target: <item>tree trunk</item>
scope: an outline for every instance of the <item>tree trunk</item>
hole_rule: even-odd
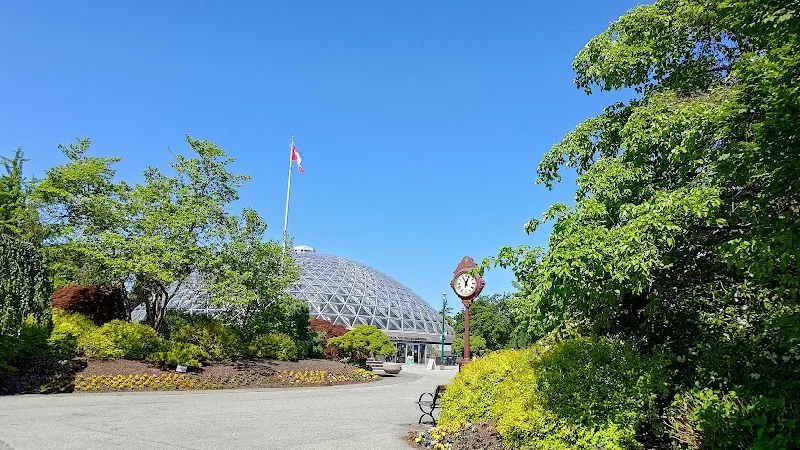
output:
[[[147,316],[147,323],[161,335],[163,331],[163,320],[165,315],[168,299],[168,295],[166,291],[160,283],[156,281],[150,280],[147,284],[147,292],[145,304]]]

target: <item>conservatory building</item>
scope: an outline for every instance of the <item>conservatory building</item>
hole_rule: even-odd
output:
[[[312,317],[323,319],[350,329],[360,324],[373,325],[384,331],[396,347],[395,355],[387,359],[398,362],[424,362],[438,353],[442,339],[442,316],[416,293],[395,279],[375,269],[345,258],[316,252],[312,247],[298,246],[293,249],[295,259],[300,269],[300,279],[289,289],[295,297],[307,302]],[[446,356],[455,333],[449,325],[445,328]]]
[[[345,258],[316,252],[312,247],[298,246],[293,248],[293,256],[299,267],[299,280],[289,289],[292,295],[308,304],[311,317],[322,319],[351,329],[360,324],[374,325],[388,335],[395,348],[395,353],[386,359],[391,361],[423,363],[434,356],[438,357],[442,339],[442,316],[416,293],[398,281],[378,270]],[[169,302],[166,308],[213,315],[220,310],[211,304],[202,281],[196,274],[192,274],[182,285]],[[445,356],[449,356],[455,331],[448,324],[444,331]],[[144,309],[140,307],[133,311],[132,320],[144,320]]]

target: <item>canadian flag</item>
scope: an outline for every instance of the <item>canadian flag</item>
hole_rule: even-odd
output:
[[[302,174],[306,173],[301,164],[302,160],[301,156],[297,150],[296,146],[292,142],[291,155],[291,160],[297,162],[297,166],[301,174]]]

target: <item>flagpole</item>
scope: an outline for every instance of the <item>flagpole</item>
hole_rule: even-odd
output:
[[[283,251],[285,254],[286,250],[288,232],[288,219],[289,209],[290,189],[291,185],[292,161],[292,157],[294,145],[294,138],[292,135],[290,146],[290,152],[288,174],[287,190],[285,212],[285,216],[283,234]]]

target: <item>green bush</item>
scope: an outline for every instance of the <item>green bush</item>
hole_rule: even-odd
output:
[[[299,350],[297,345],[291,337],[283,333],[265,334],[257,338],[249,345],[249,355],[264,358],[282,360],[282,361],[297,360],[299,355]]]
[[[98,328],[89,317],[79,313],[53,308],[52,313],[53,330],[49,338],[50,345],[54,348],[62,352],[75,353],[78,347],[78,340],[82,337]]]
[[[333,348],[342,356],[363,365],[367,359],[377,357],[385,356],[394,353],[395,349],[384,332],[372,325],[359,325],[342,336],[328,339],[328,345]]]
[[[174,367],[178,365],[184,365],[188,367],[197,368],[202,367],[202,361],[209,360],[209,356],[203,349],[196,345],[182,342],[174,342],[166,341],[162,350],[153,353],[147,357],[148,361],[168,366]]]
[[[643,447],[636,441],[637,431],[644,425],[657,422],[656,400],[666,394],[667,380],[664,357],[640,357],[626,346],[608,339],[575,338],[553,344],[542,341],[531,349],[493,352],[466,365],[449,386],[442,400],[441,425],[446,428],[457,428],[462,422],[493,421],[506,444],[513,448],[528,449],[625,449]]]
[[[119,320],[113,320],[82,336],[78,341],[78,347],[86,356],[113,359],[122,358],[127,359],[142,360],[154,352],[160,350],[162,344],[162,340],[153,328],[143,324],[127,322]]]
[[[676,395],[668,410],[667,418],[671,436],[677,441],[684,443],[688,448],[729,449],[749,448],[754,449],[781,449],[800,448],[800,405],[787,403],[783,398],[770,398],[762,396],[758,398],[750,398],[731,392],[725,394],[709,389],[693,389]]]
[[[32,315],[28,315],[23,321],[21,327],[16,336],[0,336],[0,370],[9,370],[23,361],[32,358],[43,357],[49,353],[48,336],[49,338],[53,326],[48,321],[38,320]]]
[[[198,317],[189,322],[170,332],[171,341],[196,345],[206,353],[208,360],[219,361],[236,358],[242,353],[242,343],[236,331],[231,328],[212,318],[204,317]]]

